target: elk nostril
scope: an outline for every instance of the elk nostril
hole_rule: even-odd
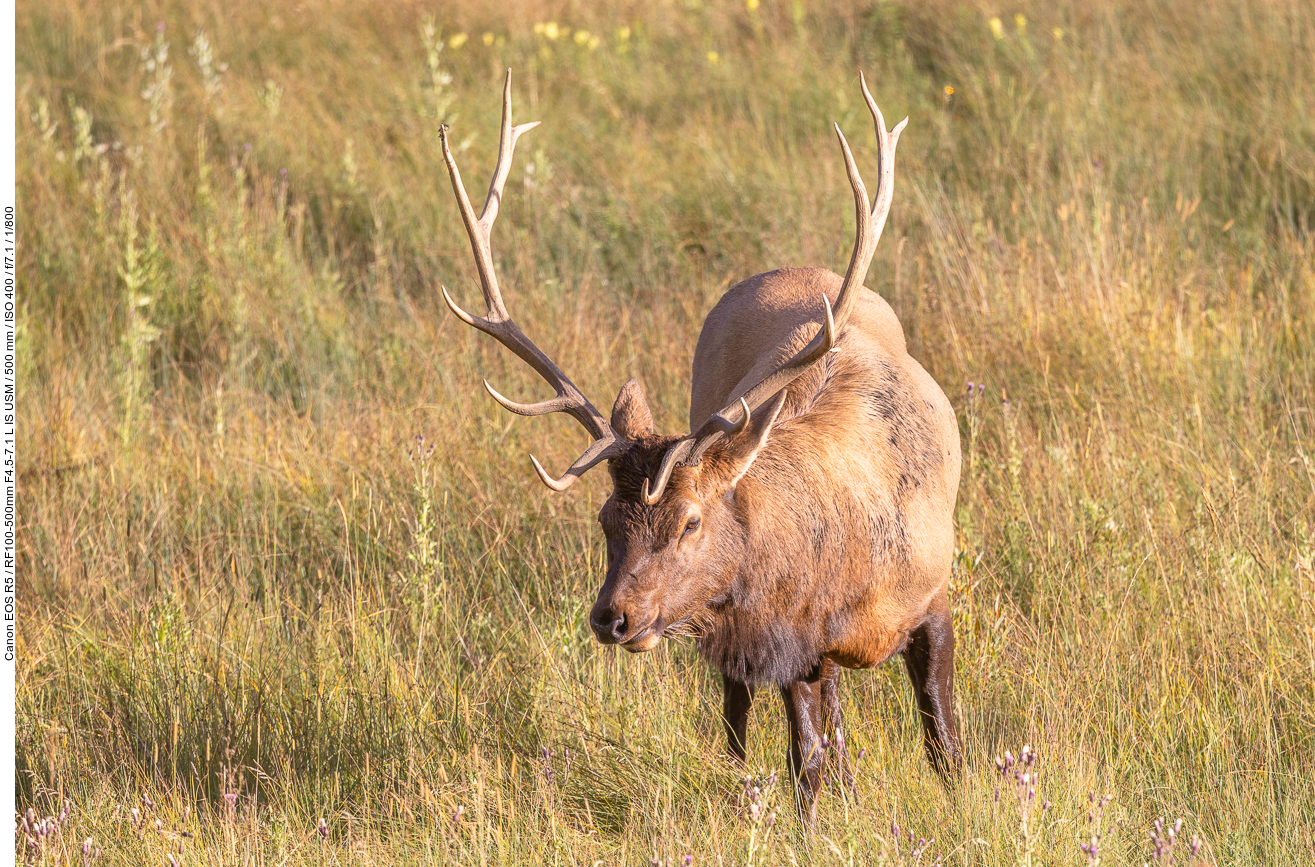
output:
[[[590,625],[601,643],[618,643],[625,632],[626,624],[626,618],[624,614],[617,614],[609,610],[597,613],[590,617]]]

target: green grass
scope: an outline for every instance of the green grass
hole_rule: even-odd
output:
[[[1305,2],[1022,3],[1015,8],[924,3],[621,4],[460,3],[443,6],[160,2],[145,8],[52,1],[18,6],[21,392],[17,798],[37,816],[73,810],[31,860],[80,864],[86,837],[109,864],[482,863],[811,863],[1084,864],[1092,796],[1114,795],[1103,814],[1102,864],[1143,863],[1156,817],[1184,818],[1177,862],[1196,833],[1204,864],[1306,864],[1315,848],[1315,15]],[[482,395],[481,376],[512,396],[544,393],[531,371],[445,312],[437,284],[474,308],[477,284],[436,141],[439,122],[450,122],[469,187],[483,189],[496,145],[501,75],[513,66],[518,119],[545,121],[522,141],[493,246],[515,318],[601,406],[630,374],[645,381],[661,429],[684,431],[690,359],[703,315],[731,282],[785,264],[843,268],[851,240],[849,193],[830,121],[841,122],[863,167],[874,159],[856,72],[863,69],[891,122],[907,114],[892,218],[868,281],[900,314],[912,352],[955,400],[966,450],[952,598],[959,640],[956,695],[969,772],[957,795],[944,793],[922,756],[910,688],[898,663],[843,679],[852,750],[865,749],[856,794],[823,798],[812,834],[794,822],[789,785],[767,786],[756,813],[741,772],[722,760],[719,684],[686,643],[634,658],[593,642],[584,621],[605,566],[594,514],[606,494],[605,473],[557,496],[533,478],[526,451],[559,469],[579,452],[583,436],[568,419],[516,420]],[[750,767],[760,789],[783,762],[786,730],[778,699],[764,694],[751,719]],[[993,760],[1028,743],[1040,754],[1040,784],[1027,820]],[[201,27],[214,58],[188,54]],[[913,855],[906,832],[935,842]]]

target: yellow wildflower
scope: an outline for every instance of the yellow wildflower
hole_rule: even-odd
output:
[[[494,44],[495,39],[495,35],[491,32],[485,32],[482,37],[483,44],[486,46],[490,46]]]
[[[458,49],[466,43],[468,39],[468,34],[463,32],[453,35],[449,40],[449,46],[454,49]]]
[[[746,0],[746,9],[750,12],[754,12],[759,8],[760,4],[760,0]]]
[[[1021,35],[1026,35],[1027,23],[1027,19],[1023,14],[1019,13],[1014,16],[1014,21],[1017,32]]]
[[[1004,36],[1003,26],[1000,17],[991,17],[988,23],[992,34],[997,41],[1002,40]]]
[[[1052,30],[1052,34],[1055,40],[1058,41],[1062,40],[1064,36],[1064,30],[1057,26]]]
[[[616,30],[617,39],[623,42],[629,40],[631,33],[631,28],[627,26],[622,26]]]
[[[577,45],[583,46],[590,40],[590,34],[587,30],[582,29],[575,31],[573,39]]]
[[[706,55],[707,60],[709,63],[714,65],[719,63],[720,59],[719,53],[716,51],[708,51]]]

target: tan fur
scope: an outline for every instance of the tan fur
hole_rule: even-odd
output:
[[[637,501],[643,480],[652,477],[673,437],[640,438],[625,456],[610,462],[616,489],[599,516],[609,540],[609,573],[595,608],[595,628],[622,619],[614,638],[631,650],[648,650],[656,644],[652,630],[691,623],[709,660],[730,676],[749,682],[788,683],[824,658],[854,669],[874,666],[900,650],[931,609],[944,607],[953,550],[952,514],[960,467],[958,428],[949,402],[930,376],[908,355],[899,323],[886,302],[862,288],[851,314],[838,336],[837,349],[791,385],[774,425],[759,412],[748,430],[715,443],[698,466],[678,466],[663,499],[652,507]],[[813,337],[823,317],[823,294],[834,295],[841,277],[818,269],[786,269],[752,277],[729,290],[707,318],[695,355],[691,405],[691,428],[732,400]],[[694,513],[703,522],[695,534],[682,532]],[[617,406],[637,406],[637,394],[627,393]]]
[[[954,412],[940,387],[908,353],[901,326],[887,302],[864,288],[838,341],[839,351],[795,383],[762,458],[750,469],[746,479],[770,490],[779,472],[804,473],[815,481],[814,497],[849,500],[858,513],[899,514],[909,541],[907,556],[880,569],[866,569],[870,554],[860,529],[847,541],[844,574],[833,576],[857,596],[847,626],[830,636],[822,652],[843,667],[871,667],[895,653],[935,599],[945,596],[953,550],[952,513],[960,474],[960,444]],[[822,295],[834,298],[842,278],[820,269],[784,269],[755,276],[731,288],[708,315],[695,352],[690,413],[691,430],[742,393],[811,338],[823,318]],[[926,455],[913,467],[896,439],[907,440],[911,431],[925,437]],[[874,411],[869,394],[888,392],[891,418]]]

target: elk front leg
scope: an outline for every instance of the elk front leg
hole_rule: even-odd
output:
[[[821,667],[821,694],[823,717],[823,736],[829,741],[828,762],[836,783],[852,789],[854,784],[854,773],[848,759],[843,723],[843,717],[839,699],[839,680],[842,669],[840,665],[830,660],[824,660]]]
[[[816,819],[816,799],[820,785],[826,750],[823,744],[823,709],[821,666],[819,664],[806,678],[781,688],[790,730],[790,746],[788,760],[795,783],[796,805],[804,822],[810,824]]]
[[[920,625],[912,632],[904,653],[907,669],[912,682],[923,726],[924,745],[929,759],[944,781],[949,783],[962,767],[962,757],[958,732],[953,718],[952,701],[953,659],[955,643],[952,620],[946,596],[942,595],[933,605]]]
[[[724,698],[723,709],[723,720],[728,742],[728,751],[731,757],[741,763],[745,762],[747,750],[747,723],[753,697],[753,688],[746,684],[723,675]]]

